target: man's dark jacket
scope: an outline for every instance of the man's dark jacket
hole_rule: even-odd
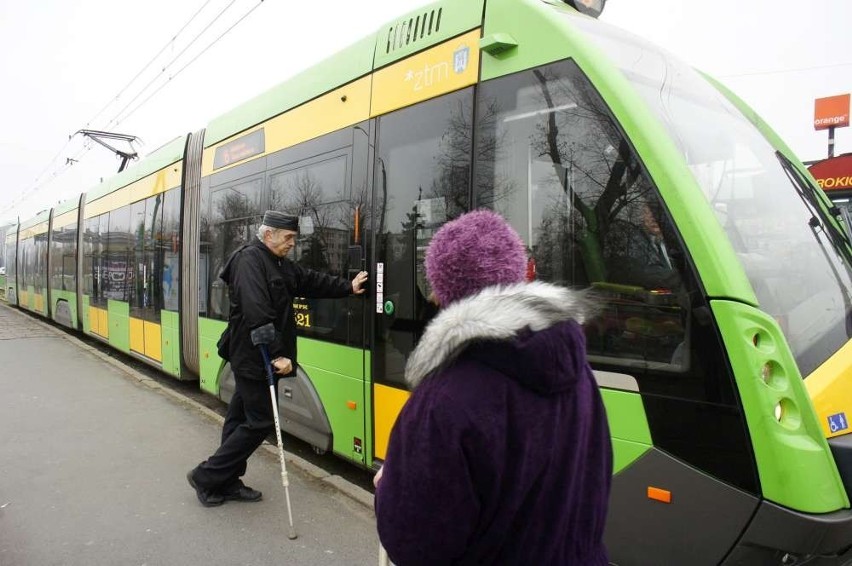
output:
[[[260,240],[255,240],[232,253],[219,277],[228,284],[230,305],[228,326],[223,337],[229,336],[223,352],[228,356],[233,373],[245,378],[263,380],[266,376],[260,351],[251,343],[250,331],[272,321],[276,330],[276,337],[269,350],[272,359],[282,356],[292,360],[294,372],[297,364],[296,347],[296,329],[292,305],[293,297],[320,298],[336,298],[348,296],[352,291],[351,281],[305,268],[286,258],[278,258]]]

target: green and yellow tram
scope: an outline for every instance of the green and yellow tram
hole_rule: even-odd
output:
[[[382,462],[392,424],[409,393],[403,378],[404,363],[430,316],[422,253],[439,225],[472,208],[493,208],[509,219],[528,245],[530,277],[594,290],[603,312],[586,326],[589,355],[606,402],[615,452],[615,474],[607,541],[614,564],[841,564],[852,558],[852,441],[847,415],[852,414],[852,253],[827,200],[792,152],[749,108],[723,86],[654,46],[555,0],[445,0],[395,19],[358,43],[161,149],[77,198],[8,230],[6,300],[88,334],[227,401],[233,391],[233,377],[214,347],[228,316],[227,291],[216,275],[231,251],[254,235],[265,208],[299,215],[302,227],[294,261],[343,276],[364,268],[372,274],[368,298],[295,301],[300,357],[299,376],[279,388],[285,431],[369,469]]]

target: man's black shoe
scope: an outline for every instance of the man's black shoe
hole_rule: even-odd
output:
[[[245,486],[241,480],[238,480],[222,491],[225,500],[232,501],[254,502],[262,500],[262,492],[259,491],[247,486]]]
[[[190,470],[186,476],[188,482],[195,491],[196,491],[197,497],[201,504],[205,507],[213,507],[222,505],[225,500],[224,496],[198,486],[193,477],[193,470]]]

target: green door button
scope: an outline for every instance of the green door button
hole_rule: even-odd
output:
[[[386,315],[391,315],[395,312],[395,307],[393,302],[389,300],[387,300],[384,304],[384,311]]]

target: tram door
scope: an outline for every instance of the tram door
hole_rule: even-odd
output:
[[[405,362],[437,308],[429,301],[430,291],[424,268],[425,250],[438,228],[469,209],[470,152],[472,104],[472,89],[468,88],[384,115],[376,120],[377,138],[374,169],[372,222],[375,230],[375,260],[370,270],[375,283],[374,304],[373,396],[374,410],[374,458],[384,459],[391,427],[409,394],[404,377]]]

